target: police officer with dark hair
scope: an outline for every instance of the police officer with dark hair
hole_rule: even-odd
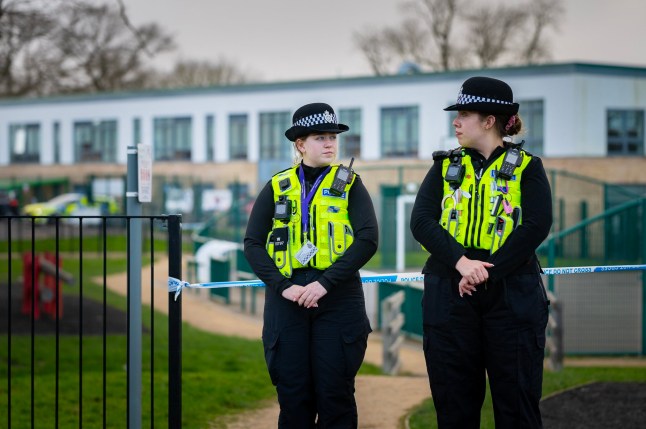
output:
[[[541,428],[540,401],[548,304],[535,251],[548,234],[552,222],[551,191],[541,160],[512,142],[510,137],[522,132],[522,124],[511,88],[503,81],[486,77],[474,77],[465,81],[459,93],[457,103],[445,109],[458,112],[453,122],[460,147],[451,151],[434,153],[434,163],[420,187],[411,216],[410,226],[414,236],[430,254],[424,268],[423,322],[424,326],[424,352],[439,428],[478,429],[488,376],[497,428]]]
[[[333,107],[323,103],[312,103],[301,107],[293,114],[293,126],[284,133],[293,142],[298,158],[294,166],[274,175],[258,196],[251,213],[244,242],[245,255],[255,273],[266,285],[263,336],[265,357],[271,380],[276,387],[280,409],[278,428],[357,428],[358,420],[354,391],[355,377],[364,358],[370,326],[367,316],[362,286],[358,271],[377,252],[378,228],[372,201],[359,176],[348,166],[333,164],[337,154],[337,135],[349,129],[346,125],[338,123]]]

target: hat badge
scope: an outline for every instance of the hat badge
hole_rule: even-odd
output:
[[[330,123],[334,122],[334,118],[333,116],[329,111],[325,110],[323,114],[323,116],[326,122]]]

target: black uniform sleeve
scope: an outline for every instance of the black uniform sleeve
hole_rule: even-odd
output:
[[[466,252],[465,248],[452,237],[439,223],[441,215],[441,204],[443,193],[442,160],[438,160],[433,165],[424,179],[418,191],[413,208],[410,221],[410,229],[415,239],[436,259],[452,269],[454,268],[457,262]]]
[[[272,228],[272,223],[274,212],[274,199],[272,186],[270,180],[265,186],[258,196],[251,212],[244,240],[244,250],[245,256],[254,272],[260,280],[264,282],[268,290],[272,290],[280,296],[284,290],[293,285],[291,281],[282,275],[265,248],[267,237]]]
[[[355,275],[357,271],[367,263],[376,252],[378,245],[378,225],[372,201],[370,196],[358,175],[348,195],[348,205],[349,219],[353,229],[354,241],[344,254],[331,265],[318,280],[328,291]]]
[[[550,187],[541,159],[534,156],[523,172],[521,182],[521,193],[522,223],[513,232],[505,242],[502,247],[488,259],[495,266],[489,269],[490,281],[494,282],[512,273],[523,265],[529,263],[533,263],[536,249],[547,236],[552,224],[552,200]]]

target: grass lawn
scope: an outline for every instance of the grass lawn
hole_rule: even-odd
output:
[[[103,377],[104,362],[103,341],[101,336],[85,336],[80,343],[78,336],[61,336],[58,347],[58,370],[56,364],[56,343],[54,335],[39,335],[34,338],[33,411],[32,406],[32,344],[30,335],[13,335],[11,339],[11,356],[9,356],[9,337],[3,332],[0,338],[0,428],[8,423],[8,410],[11,410],[11,427],[31,427],[32,413],[35,427],[54,427],[57,410],[59,427],[103,427],[104,417],[108,428],[124,428],[127,420],[127,335],[108,335],[106,339],[105,366],[105,395]],[[182,330],[182,429],[205,428],[219,416],[237,413],[262,406],[276,394],[266,370],[261,341],[221,336],[199,330],[184,324]],[[145,331],[142,337],[142,411],[143,427],[149,427],[152,414],[156,426],[166,427],[168,403],[168,318],[162,313],[154,312],[154,350],[152,346],[150,306],[143,306],[142,315]],[[83,295],[101,302],[103,295],[103,287],[90,281],[92,277],[101,276],[103,272],[103,260],[93,253],[83,258]],[[107,301],[110,306],[126,310],[126,298],[107,290]],[[117,258],[108,260],[107,275],[125,271],[126,261]],[[67,257],[64,262],[64,269],[78,276],[80,267],[77,258]],[[21,259],[12,257],[12,278],[21,275]],[[6,284],[8,277],[8,264],[0,262],[0,282]],[[382,374],[377,367],[365,364],[359,373],[366,374]],[[73,286],[65,286],[65,294],[79,294],[79,280]],[[1,287],[0,298],[6,300],[6,289]],[[11,364],[10,384],[8,379],[9,360]],[[58,372],[58,406],[56,397]],[[104,397],[107,412],[103,412]],[[151,353],[154,358],[151,366]]]
[[[602,381],[616,382],[625,381],[633,381],[646,382],[646,368],[642,367],[566,367],[560,372],[544,371],[543,397],[562,390],[593,382]],[[437,428],[436,414],[431,398],[418,406],[411,412],[410,422],[410,429],[428,429]],[[493,411],[489,389],[487,393],[482,410],[481,429],[495,429]]]

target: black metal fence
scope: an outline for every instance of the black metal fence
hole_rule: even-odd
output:
[[[83,216],[50,218],[44,217],[0,216],[0,339],[5,346],[0,347],[0,427],[14,428],[39,427],[101,427],[105,428],[142,427],[181,428],[181,297],[169,296],[168,315],[155,311],[155,288],[166,284],[165,274],[181,279],[181,217],[177,215],[159,216]],[[141,239],[140,267],[132,267],[131,238],[141,230]],[[132,303],[140,301],[142,318],[132,323]],[[167,257],[169,266],[156,275],[158,264]],[[139,281],[141,296],[132,293],[131,286]],[[141,345],[132,342],[132,334],[141,335]],[[139,366],[132,363],[140,363],[140,374],[132,374]],[[150,267],[150,273],[142,272],[142,266]],[[141,273],[141,279],[135,279],[131,273]],[[168,327],[160,321],[168,317]]]

